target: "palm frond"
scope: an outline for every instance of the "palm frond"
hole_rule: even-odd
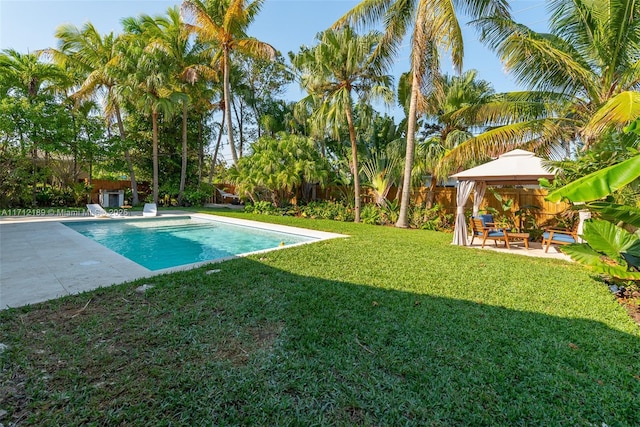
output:
[[[618,130],[640,117],[640,92],[634,91],[625,91],[608,100],[606,104],[597,111],[585,127],[583,132],[587,138],[591,139],[597,136],[608,128],[617,128]]]
[[[441,179],[466,167],[473,166],[473,162],[483,161],[500,155],[516,148],[527,148],[536,150],[563,141],[566,136],[565,124],[564,120],[554,119],[541,119],[515,123],[490,129],[483,133],[467,140],[455,147],[446,154],[436,168],[436,175]]]
[[[593,80],[593,75],[589,67],[571,45],[558,37],[548,34],[541,34],[511,20],[498,17],[489,17],[474,21],[482,30],[481,41],[486,43],[497,52],[506,69],[512,73],[518,82],[532,89],[548,92],[557,92],[574,94],[579,93],[594,95],[596,91],[596,84]]]
[[[258,40],[254,38],[247,38],[245,39],[236,40],[236,46],[239,51],[247,53],[251,55],[259,58],[271,60],[276,59],[277,51],[272,45]]]

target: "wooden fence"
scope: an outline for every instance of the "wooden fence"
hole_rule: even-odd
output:
[[[491,207],[502,213],[502,204],[495,196],[493,191],[501,196],[503,200],[509,199],[513,200],[510,212],[512,213],[526,207],[538,207],[529,211],[535,216],[537,224],[547,224],[558,214],[566,210],[569,206],[563,202],[555,203],[545,200],[546,195],[548,194],[547,190],[541,189],[517,188],[508,188],[503,188],[487,189],[480,209]],[[452,214],[456,212],[456,188],[450,187],[439,187],[435,189],[434,201],[444,207],[447,212]],[[429,189],[424,187],[414,190],[412,195],[414,200],[418,203],[424,203],[428,198]],[[466,205],[466,210],[471,210],[473,206],[473,192]]]
[[[484,199],[480,209],[493,208],[502,214],[503,210],[501,203],[494,195],[494,191],[501,196],[503,200],[509,199],[513,200],[510,211],[511,215],[524,207],[538,207],[530,209],[531,214],[535,217],[537,225],[545,225],[551,222],[556,215],[566,210],[569,206],[565,202],[553,203],[545,200],[548,191],[543,189],[515,188],[508,187],[504,188],[497,187],[492,189],[488,188],[485,193]],[[438,203],[447,213],[456,214],[456,187],[437,187],[434,191],[434,203]],[[413,190],[411,195],[413,203],[420,204],[425,204],[429,197],[429,188],[421,187]],[[363,202],[371,203],[374,199],[369,189],[363,188]],[[387,196],[387,200],[395,200],[397,189],[393,186]],[[471,212],[473,205],[473,192],[465,206],[467,211]],[[329,191],[317,191],[318,196],[336,193]]]
[[[555,215],[568,209],[568,205],[562,202],[554,203],[545,200],[547,193],[545,189],[508,188],[497,188],[493,190],[504,199],[513,199],[511,213],[515,212],[526,206],[534,206],[539,208],[530,211],[535,215],[537,224],[545,224],[551,221]],[[434,191],[434,202],[442,206],[447,213],[455,214],[456,210],[456,187],[437,187]],[[92,200],[98,201],[98,190],[117,190],[130,188],[130,181],[114,181],[93,179]],[[502,213],[501,202],[495,197],[491,189],[487,189],[481,208],[491,207]],[[429,197],[429,189],[425,187],[419,187],[412,192],[412,200],[417,204],[425,204]],[[339,192],[319,190],[315,192],[319,200],[329,198]],[[367,189],[363,187],[363,202],[370,203],[374,199]],[[217,188],[223,188],[230,192],[234,192],[234,186],[229,184],[217,184]],[[389,192],[387,200],[394,200],[397,190],[394,186]],[[466,210],[471,211],[473,205],[472,194],[466,205]],[[209,203],[220,202],[218,194],[213,194]]]

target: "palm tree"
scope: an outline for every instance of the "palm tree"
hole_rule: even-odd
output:
[[[122,118],[121,105],[122,99],[117,98],[118,86],[122,84],[124,78],[119,67],[119,63],[121,59],[119,47],[120,40],[111,33],[102,36],[91,23],[87,23],[81,29],[69,24],[58,27],[55,34],[59,41],[58,49],[48,49],[42,52],[51,55],[56,63],[64,64],[77,69],[86,75],[84,80],[74,96],[79,99],[89,98],[103,90],[107,91],[104,97],[105,104],[104,111],[107,119],[115,117],[121,139],[126,145],[126,134]],[[126,161],[128,166],[132,190],[132,205],[138,205],[138,195],[137,182],[129,149],[125,145],[124,152]]]
[[[360,222],[361,205],[357,139],[353,115],[353,95],[356,94],[361,102],[377,97],[391,103],[393,94],[389,87],[391,83],[390,76],[381,74],[378,67],[372,66],[372,55],[380,40],[380,34],[373,32],[359,37],[349,26],[338,30],[321,32],[317,37],[319,44],[313,48],[303,48],[300,53],[291,57],[292,64],[301,72],[301,84],[309,93],[309,99],[300,101],[304,104],[313,101],[314,105],[320,105],[313,113],[318,128],[325,128],[325,123],[331,125],[334,136],[339,136],[340,125],[346,118],[351,146],[351,171],[354,181],[355,205],[355,222]]]
[[[68,82],[67,75],[64,70],[54,64],[50,64],[39,61],[38,54],[23,54],[12,49],[5,49],[0,56],[0,69],[2,70],[3,84],[8,92],[13,92],[18,95],[27,97],[32,102],[37,96],[43,92],[50,92],[55,91],[61,86],[65,86]]]
[[[185,95],[182,99],[182,153],[180,183],[178,197],[178,203],[182,202],[186,181],[188,153],[187,122],[190,99],[198,94],[194,91],[190,90],[203,73],[210,78],[212,71],[203,63],[201,55],[201,46],[190,39],[191,32],[189,27],[184,25],[181,19],[179,9],[176,7],[172,7],[167,10],[166,16],[151,17],[143,14],[139,18],[140,30],[148,40],[148,52],[156,52],[164,56],[170,66],[171,72],[169,85]]]
[[[524,144],[547,147],[566,141],[589,148],[614,125],[623,125],[634,119],[640,111],[633,101],[640,86],[640,69],[637,61],[640,56],[640,3],[627,1],[605,0],[596,2],[580,0],[557,0],[551,3],[553,7],[549,26],[550,34],[538,33],[507,18],[485,18],[477,21],[483,30],[483,40],[498,53],[506,68],[521,85],[530,88],[530,92],[519,94],[511,115],[495,114],[501,108],[496,104],[483,106],[474,112],[478,118],[493,126],[490,130],[467,141],[448,154],[446,159],[454,165],[462,164],[474,156],[475,152],[491,152],[498,154]],[[621,103],[627,107],[616,112],[615,107]]]
[[[161,113],[165,116],[173,114],[176,109],[176,104],[183,102],[185,95],[176,90],[172,83],[171,76],[172,64],[170,59],[161,52],[152,48],[154,41],[155,29],[150,29],[155,24],[149,23],[154,19],[142,14],[138,19],[134,18],[127,18],[122,21],[126,34],[127,48],[126,57],[128,77],[122,88],[121,94],[127,98],[131,104],[144,113],[150,115],[152,126],[152,151],[153,173],[152,184],[153,202],[158,204],[159,186],[159,140],[158,121]]]
[[[456,2],[445,0],[364,0],[335,23],[334,27],[357,23],[376,24],[381,21],[385,28],[382,40],[377,49],[376,55],[378,64],[384,68],[393,62],[395,54],[407,33],[411,30],[411,92],[407,125],[407,138],[403,185],[400,211],[396,227],[408,228],[407,220],[411,186],[411,174],[413,166],[415,149],[415,137],[418,113],[425,111],[424,93],[436,92],[439,72],[439,49],[448,49],[451,53],[452,62],[458,72],[462,70],[463,54],[463,44],[461,28],[456,14],[457,10],[471,17],[494,16],[509,16],[507,0],[467,0]]]
[[[185,24],[196,33],[202,42],[210,44],[210,50],[212,54],[211,65],[220,67],[223,72],[223,95],[228,138],[234,165],[238,163],[238,154],[234,142],[232,125],[230,76],[231,72],[231,54],[236,51],[251,56],[273,59],[277,52],[271,45],[248,36],[245,32],[261,8],[264,0],[254,0],[247,3],[243,0],[184,0],[182,6],[185,11],[192,16],[194,24]]]
[[[421,165],[424,172],[431,175],[431,179],[428,196],[427,207],[432,207],[435,188],[438,180],[447,180],[448,174],[437,167],[441,159],[449,151],[465,141],[473,137],[472,130],[478,127],[469,118],[455,113],[461,109],[470,106],[478,106],[493,101],[494,92],[489,82],[477,79],[477,70],[468,70],[460,76],[442,76],[439,84],[442,88],[442,92],[435,93],[427,99],[427,122],[424,126],[425,137],[418,150],[422,154],[416,161],[416,165]]]

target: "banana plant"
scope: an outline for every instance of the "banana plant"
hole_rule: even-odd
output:
[[[574,260],[600,274],[621,280],[627,280],[640,281],[640,239],[637,234],[629,232],[605,220],[596,219],[586,222],[582,237],[589,243],[566,245],[562,250]]]
[[[617,204],[607,200],[602,200],[619,189],[637,180],[640,176],[640,153],[624,161],[588,175],[552,192],[547,196],[547,200],[554,202],[567,199],[574,203],[584,203],[580,206],[598,214],[599,218],[585,222],[582,237],[587,243],[566,245],[562,250],[573,259],[599,273],[615,279],[640,281],[640,230],[640,210],[635,206]],[[640,133],[637,120],[625,129],[626,132]]]
[[[640,280],[640,239],[637,233],[630,233],[627,229],[635,231],[640,228],[640,209],[634,206],[617,204],[603,199],[617,190],[640,178],[640,154],[630,159],[588,175],[552,192],[547,196],[548,200],[555,202],[566,198],[575,203],[583,203],[580,207],[597,213],[600,219],[596,219],[585,222],[582,237],[586,243],[563,246],[562,250],[574,260],[601,274],[620,280]]]
[[[588,202],[600,199],[609,195],[640,177],[640,153],[620,163],[605,168],[576,180],[550,193],[546,199],[552,202],[558,202],[565,198],[575,203],[584,202]]]

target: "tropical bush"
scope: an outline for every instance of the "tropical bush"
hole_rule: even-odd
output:
[[[453,213],[448,213],[442,205],[436,204],[430,208],[423,206],[410,206],[409,219],[410,227],[436,231],[453,231],[455,217]]]
[[[208,200],[212,193],[204,189],[185,189],[183,199],[183,203],[189,206],[201,206],[205,204]]]
[[[356,218],[353,209],[341,203],[333,201],[316,201],[300,207],[300,216],[315,219],[328,219],[338,221],[352,221]]]
[[[257,201],[253,203],[245,205],[244,211],[250,213],[270,215],[280,215],[280,209],[276,207],[271,203],[267,201]]]
[[[380,207],[376,205],[372,204],[366,204],[362,206],[361,215],[361,222],[367,224],[372,224],[377,225],[382,223],[383,218]]]
[[[262,195],[265,191],[274,206],[281,206],[287,204],[294,196],[304,194],[303,188],[306,183],[316,183],[325,184],[329,168],[326,159],[322,158],[319,154],[310,138],[280,132],[275,137],[263,136],[251,146],[252,153],[239,160],[238,165],[229,170],[229,177],[235,185],[239,194],[245,194],[254,202],[262,200]]]
[[[563,251],[577,261],[593,270],[614,280],[632,281],[640,281],[640,240],[637,231],[640,226],[640,207],[615,203],[612,194],[637,181],[640,176],[640,153],[636,152],[634,156],[629,159],[582,177],[550,193],[546,198],[552,202],[565,198],[574,203],[579,203],[577,208],[589,210],[597,217],[585,223],[582,236],[585,242],[564,246]],[[631,132],[637,132],[633,126]]]

